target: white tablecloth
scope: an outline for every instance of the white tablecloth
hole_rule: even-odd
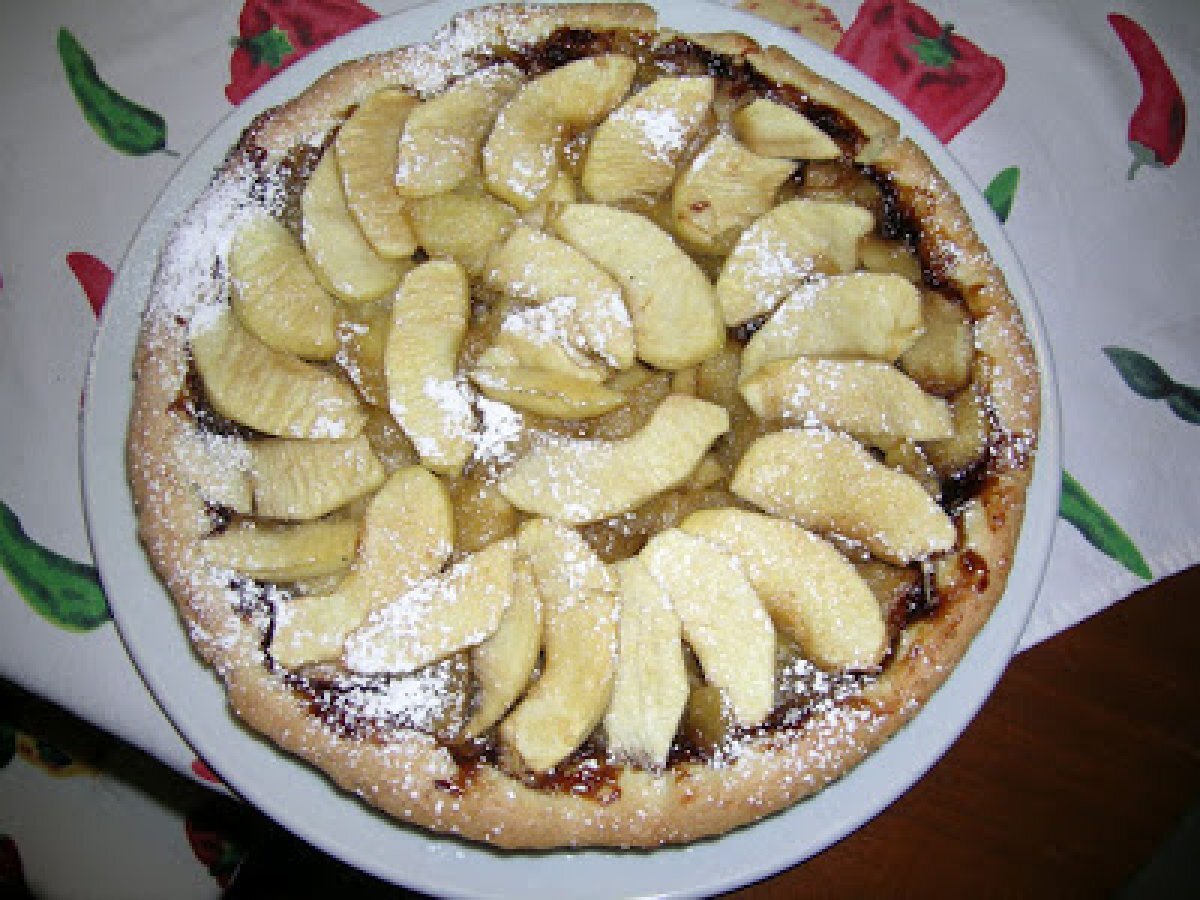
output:
[[[956,130],[948,146],[982,190],[1007,169],[1016,183],[1006,227],[1039,299],[1060,385],[1067,493],[1045,580],[1022,646],[1038,642],[1200,558],[1200,398],[1193,386],[1200,385],[1200,143],[1182,136],[1180,112],[1200,94],[1200,16],[1193,0],[1118,3],[1115,10],[1083,0],[1055,3],[1015,0],[971,4],[929,0],[922,7],[971,43],[954,57],[967,76],[940,102],[982,105],[971,120],[947,126],[946,108],[930,113],[929,125]],[[0,166],[0,462],[0,500],[9,514],[6,545],[15,547],[17,528],[43,551],[86,565],[90,558],[80,496],[77,414],[96,319],[84,287],[102,299],[105,269],[116,269],[139,223],[184,157],[232,107],[226,91],[242,2],[45,0],[0,8]],[[0,577],[0,675],[186,772],[196,760],[145,690],[110,621],[73,631],[28,603],[11,559],[0,554],[10,577]],[[68,29],[110,87],[163,119],[167,152],[132,153],[103,141],[72,94],[56,44]],[[879,3],[838,0],[820,4],[778,1],[746,4],[832,45],[840,31],[854,30],[859,50],[843,41],[843,54],[864,67],[881,59],[867,14]],[[14,835],[30,879],[59,896],[101,896],[51,864],[11,803],[27,803],[20,756],[0,770],[0,832]],[[288,0],[301,17],[335,9],[331,24],[405,8],[399,0]],[[1156,63],[1144,41],[1127,51],[1107,13],[1116,11],[1141,25],[1162,56]],[[1164,165],[1142,167],[1130,178],[1130,136],[1154,150]],[[997,92],[985,74],[978,55],[1000,61],[1004,82]],[[1172,76],[1182,96],[1171,119]]]

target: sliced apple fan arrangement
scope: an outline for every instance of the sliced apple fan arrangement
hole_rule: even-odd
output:
[[[986,409],[972,385],[972,325],[961,305],[926,287],[914,249],[875,227],[881,187],[845,160],[842,149],[796,109],[768,98],[739,98],[710,75],[647,75],[632,56],[608,52],[530,76],[507,64],[485,67],[427,100],[387,87],[361,101],[323,145],[292,150],[282,195],[242,215],[228,254],[228,295],[198,310],[190,324],[192,414],[227,443],[226,464],[203,490],[216,525],[202,545],[207,561],[249,584],[273,586],[265,647],[273,663],[298,671],[437,680],[439,701],[415,725],[455,739],[488,738],[516,770],[550,770],[602,727],[607,758],[659,768],[685,732],[689,743],[712,750],[736,730],[762,725],[781,704],[781,670],[871,677],[896,634],[888,609],[907,603],[936,568],[915,563],[956,545],[956,526],[935,500],[944,482],[974,468],[986,452]]]

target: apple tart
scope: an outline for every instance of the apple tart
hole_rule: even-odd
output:
[[[128,458],[142,541],[203,658],[221,676],[235,714],[369,803],[413,825],[506,847],[655,846],[721,833],[794,804],[852,768],[910,719],[953,668],[1001,595],[1019,532],[1038,431],[1038,371],[1018,308],[953,191],[889,117],[781,52],[737,34],[688,35],[661,28],[647,6],[489,6],[460,15],[430,40],[337,66],[295,99],[256,118],[164,247],[139,342]]]

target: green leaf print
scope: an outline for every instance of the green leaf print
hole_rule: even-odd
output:
[[[922,37],[913,44],[911,49],[922,64],[936,69],[949,69],[960,55],[950,40],[954,27],[952,23],[947,22],[943,26],[939,35],[932,37]]]
[[[0,500],[0,567],[6,572],[17,591],[33,609],[54,624],[67,630],[80,632],[91,630],[110,620],[111,613],[100,585],[95,567],[66,558],[39,544],[26,535],[16,515],[4,502]]]
[[[985,189],[984,196],[1001,222],[1006,222],[1011,212],[1020,179],[1020,170],[1016,167],[1008,167],[997,174]]]
[[[255,65],[264,64],[273,69],[280,68],[285,57],[294,52],[294,48],[289,39],[287,33],[276,26],[272,26],[269,30],[245,40],[235,38],[233,42],[234,46],[243,46],[247,48]]]
[[[1078,529],[1085,539],[1099,550],[1117,561],[1134,574],[1148,580],[1152,578],[1150,569],[1135,544],[1104,508],[1093,499],[1074,477],[1064,470],[1062,476],[1062,489],[1059,514]]]
[[[1174,381],[1158,363],[1139,351],[1121,347],[1104,347],[1103,351],[1116,368],[1126,385],[1139,396],[1153,400],[1165,400],[1169,408],[1177,417],[1190,424],[1200,424],[1200,389]]]

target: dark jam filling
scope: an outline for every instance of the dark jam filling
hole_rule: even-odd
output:
[[[413,728],[433,735],[458,764],[455,777],[437,781],[438,788],[455,797],[468,791],[482,767],[503,764],[495,738],[465,740],[457,735],[467,716],[466,699],[470,694],[469,666],[463,654],[409,677],[357,676],[323,666],[295,672],[278,667],[283,678],[308,703],[310,711],[340,735],[382,744]],[[509,62],[531,77],[579,59],[615,51],[635,57],[647,82],[660,74],[712,75],[735,97],[750,94],[775,100],[801,112],[843,148],[845,165],[867,139],[839,110],[817,103],[795,87],[770,81],[746,62],[678,37],[656,44],[650,36],[561,28],[535,47],[491,50],[479,60],[485,64]],[[750,730],[725,726],[721,742],[684,722],[669,755],[668,768],[687,762],[713,760],[740,738],[792,731],[831,706],[854,707],[863,688],[883,670],[867,672],[824,673],[799,658],[781,667],[780,700],[765,723]],[[947,293],[961,303],[962,296],[922,245],[922,226],[888,175],[869,166],[851,166],[880,190],[877,236],[905,244],[918,253],[926,287]],[[586,797],[603,804],[618,798],[621,767],[607,763],[603,746],[590,741],[549,772],[521,775],[531,788]],[[268,170],[251,132],[240,149],[261,173],[260,193],[277,195],[282,177],[285,224],[299,230],[299,195],[325,147],[301,147]],[[990,440],[983,460],[941,481],[940,503],[951,516],[972,498],[985,498],[997,485],[996,472],[1020,463],[1024,450],[998,447]],[[914,566],[887,603],[885,616],[893,648],[901,632],[915,622],[936,615],[944,602],[927,573]],[[219,415],[207,400],[194,365],[172,409],[206,432],[252,440],[261,436]],[[263,650],[269,648],[276,600],[290,593],[287,587],[240,579],[231,585],[238,597],[234,607],[245,620],[264,623]],[[415,711],[388,702],[393,693],[410,689],[412,679],[441,680],[452,687],[440,707],[435,699]],[[990,578],[985,560],[969,550],[957,554],[959,574],[954,586],[984,591]],[[240,516],[229,509],[213,506],[208,509],[215,534]],[[730,329],[731,338],[744,344],[763,322],[758,320]],[[277,667],[266,651],[267,666]]]
[[[886,239],[901,241],[914,250],[919,247],[920,229],[919,223],[901,201],[896,186],[889,176],[878,172],[869,166],[861,166],[860,171],[874,182],[879,189],[883,201],[880,219],[878,226],[880,236]],[[930,286],[939,286],[934,282],[945,279],[933,279],[929,270],[923,270],[926,281],[931,282]]]
[[[617,52],[618,46],[628,46],[628,40],[619,41],[616,34],[599,32],[587,29],[564,27],[556,30],[538,45],[515,49],[495,50],[491,56],[494,60],[507,62],[517,67],[526,77],[535,77],[551,70],[585,58]]]

